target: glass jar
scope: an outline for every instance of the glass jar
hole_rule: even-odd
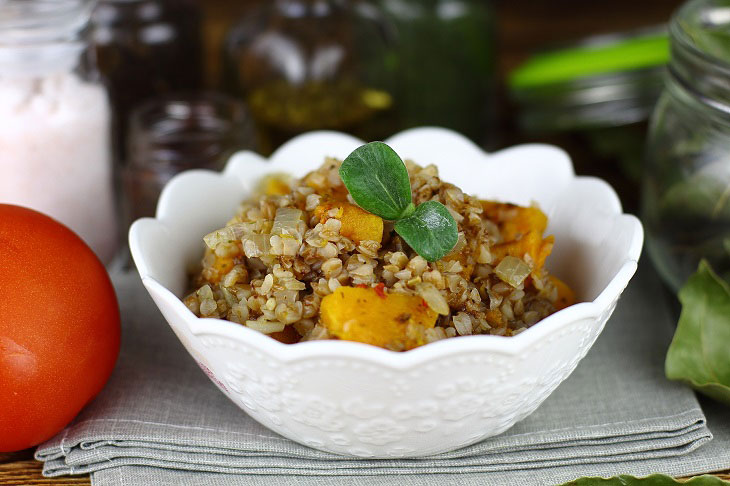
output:
[[[268,154],[291,137],[309,130],[328,129],[350,132],[366,140],[383,138],[391,133],[393,125],[388,115],[392,105],[392,75],[385,67],[393,56],[388,50],[387,27],[376,8],[364,1],[332,0],[272,0],[261,5],[230,30],[224,47],[224,68],[227,88],[232,92],[245,98],[256,122],[259,136],[259,149]]]
[[[677,290],[696,269],[700,258],[707,258],[718,273],[727,275],[730,270],[730,37],[730,0],[695,0],[687,3],[674,15],[670,28],[671,42],[671,60],[664,91],[652,116],[646,156],[646,170],[643,185],[642,214],[647,236],[648,251],[660,274],[669,286]]]
[[[112,184],[110,140],[110,110],[106,90],[100,82],[86,33],[86,28],[93,2],[89,0],[6,0],[0,3],[0,202],[23,205],[47,214],[68,226],[89,244],[103,262],[109,263],[116,251],[116,222]]]
[[[250,117],[243,103],[221,94],[213,93],[200,93],[196,94],[172,95],[148,101],[134,110],[131,119],[128,146],[129,160],[123,172],[126,199],[125,208],[128,224],[140,217],[154,216],[157,200],[164,185],[176,174],[184,170],[197,168],[215,170],[221,170],[230,156],[237,150],[252,149],[254,137]]]
[[[480,144],[487,145],[494,141],[493,121],[494,117],[496,76],[494,14],[491,2],[486,0],[378,0],[378,4],[397,32],[392,67],[396,76],[395,107],[398,130],[419,126],[441,126],[460,132]]]
[[[202,82],[202,16],[199,4],[196,0],[100,0],[94,10],[92,17],[93,34],[100,70],[106,79],[115,113],[116,135],[116,147],[122,163],[130,112],[135,105],[153,96],[173,92],[200,89]]]
[[[532,142],[546,142],[565,147],[569,150],[577,173],[598,176],[608,181],[618,192],[625,208],[631,211],[638,210],[639,189],[648,119],[661,93],[665,66],[669,59],[669,41],[665,28],[650,28],[629,32],[594,36],[567,46],[534,55],[510,75],[509,81],[510,95],[518,106],[518,123],[523,137]]]

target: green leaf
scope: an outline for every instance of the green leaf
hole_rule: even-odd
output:
[[[690,277],[679,293],[682,309],[677,330],[668,351],[665,364],[665,372],[668,379],[685,381],[702,393],[730,405],[730,288],[727,283],[716,275],[705,260],[701,260],[696,273]]]
[[[381,142],[373,142],[357,148],[343,162],[339,171],[340,176],[355,202],[362,208],[384,219],[396,222],[394,228],[415,251],[427,260],[432,262],[442,258],[454,248],[458,239],[457,225],[450,213],[444,205],[436,201],[428,201],[415,208],[412,201],[409,177],[405,165],[398,155],[387,145]]]
[[[638,478],[626,475],[622,475],[610,478],[588,477],[582,478],[566,483],[560,486],[676,486],[680,485],[687,486],[728,486],[730,483],[713,476],[707,475],[698,476],[686,481],[680,482],[668,476],[657,474],[642,478]]]
[[[362,208],[384,219],[394,221],[412,213],[414,208],[411,198],[411,188],[407,170],[402,160],[392,148],[381,142],[372,142],[358,148],[349,155],[343,162],[339,171],[340,176],[356,203]]]
[[[420,256],[431,262],[441,259],[453,249],[457,242],[458,236],[457,224],[445,206],[438,201],[428,201],[419,205],[411,216],[398,220],[393,228]]]

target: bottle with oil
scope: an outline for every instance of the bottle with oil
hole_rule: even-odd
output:
[[[365,1],[329,0],[271,0],[238,22],[228,33],[224,48],[224,65],[227,88],[245,99],[257,125],[260,151],[269,153],[293,136],[310,130],[325,129],[344,131],[367,140],[383,138],[394,132],[392,85],[393,71],[387,67],[393,60],[394,53],[389,42],[390,29],[377,8]]]

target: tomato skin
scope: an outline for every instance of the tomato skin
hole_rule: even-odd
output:
[[[115,293],[105,268],[87,245],[69,229],[47,216],[35,211],[17,206],[0,204],[0,452],[19,450],[36,445],[52,437],[71,421],[90,400],[99,393],[110,376],[118,356],[120,341],[120,313]]]

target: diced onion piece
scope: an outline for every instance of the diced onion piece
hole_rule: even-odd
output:
[[[239,303],[237,299],[235,297],[229,290],[224,287],[221,287],[220,289],[226,302],[230,309]]]
[[[513,256],[505,256],[495,269],[496,275],[503,281],[516,288],[520,286],[531,271],[529,266],[521,259]]]
[[[246,320],[246,326],[250,328],[260,332],[264,334],[269,334],[283,331],[285,326],[283,323],[275,321],[268,321],[264,319],[258,320]]]
[[[300,240],[302,236],[299,231],[300,227],[299,223],[302,219],[303,212],[301,210],[293,208],[278,208],[275,215],[274,224],[271,233],[273,235],[278,235],[282,237],[292,237]]]
[[[243,241],[243,247],[244,253],[248,258],[260,257],[269,254],[270,248],[270,234],[252,234],[245,237]]]
[[[221,243],[227,243],[239,240],[246,234],[252,230],[252,223],[235,223],[207,234],[203,239],[205,243],[210,249],[214,249]]]
[[[465,312],[460,312],[454,316],[452,320],[458,334],[461,335],[471,335],[473,332],[473,323],[471,317]]]
[[[298,295],[298,290],[278,290],[274,293],[274,297],[277,303],[292,304],[296,302]]]
[[[454,247],[453,248],[447,255],[448,256],[454,255],[460,252],[466,245],[467,244],[465,234],[464,232],[459,232],[457,241]]]
[[[302,217],[303,213],[300,209],[284,207],[276,209],[275,221],[290,221],[294,222],[299,221]]]
[[[433,284],[427,283],[422,283],[417,285],[416,286],[416,290],[419,295],[433,311],[441,315],[448,315],[450,311],[449,306],[445,298],[437,288]]]
[[[210,300],[214,299],[214,295],[211,288],[208,284],[206,284],[199,288],[197,292],[198,296],[201,300],[212,299]]]

